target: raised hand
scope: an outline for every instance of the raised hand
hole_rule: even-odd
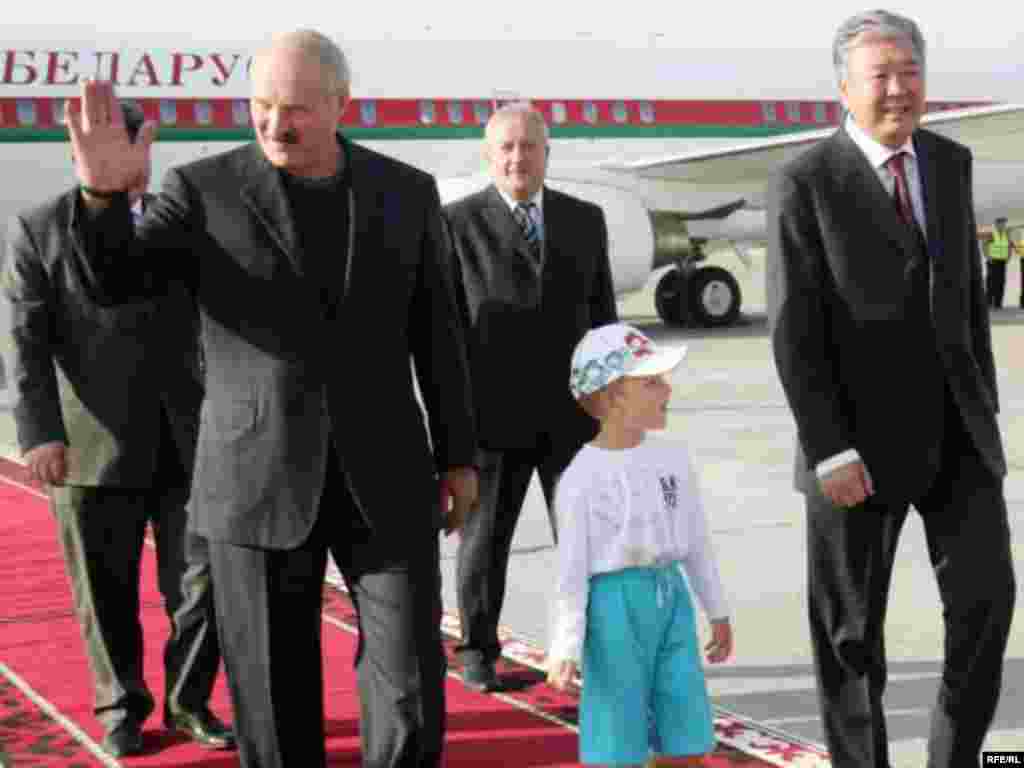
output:
[[[104,193],[126,190],[148,167],[148,153],[155,134],[155,126],[148,120],[142,127],[134,144],[129,138],[120,105],[115,94],[113,84],[108,82],[86,81],[81,84],[81,99],[68,102],[67,122],[79,180],[83,186]]]

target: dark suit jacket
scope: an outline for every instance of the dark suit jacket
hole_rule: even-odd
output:
[[[921,379],[936,355],[967,429],[986,464],[1000,477],[1006,469],[997,422],[997,387],[972,201],[971,155],[965,147],[923,129],[912,138],[919,162],[926,209],[932,333],[907,316],[908,264],[920,250],[864,154],[842,129],[782,169],[775,177],[769,195],[768,305],[772,342],[780,378],[797,423],[799,442],[798,487],[807,492],[817,484],[812,470],[818,462],[852,447],[857,449],[873,477],[877,491],[893,498],[913,499],[926,490],[915,484],[929,475],[924,464],[934,460],[935,427],[942,419],[921,395],[932,382]]]
[[[460,301],[466,326],[480,444],[493,451],[534,446],[538,433],[547,432],[574,449],[595,434],[596,425],[573,400],[568,385],[572,349],[587,330],[617,320],[604,216],[598,206],[544,187],[543,195],[543,228],[545,253],[542,278],[537,278],[523,233],[494,185],[446,206],[445,216],[457,261]]]
[[[149,487],[157,468],[163,407],[184,469],[192,467],[202,390],[198,366],[194,308],[183,285],[170,281],[150,299],[114,308],[102,307],[91,301],[76,266],[70,228],[77,188],[11,219],[3,275],[3,287],[13,340],[12,365],[13,412],[20,446],[23,452],[50,441],[68,443],[69,485]]]
[[[328,437],[333,435],[348,487],[368,523],[379,530],[402,531],[395,546],[426,532],[436,534],[440,519],[437,471],[473,463],[476,445],[462,335],[455,307],[436,184],[427,174],[341,139],[351,180],[349,241],[330,244],[347,255],[345,280],[334,312],[324,313],[319,285],[302,274],[303,259],[281,176],[255,143],[172,170],[134,240],[124,205],[113,205],[93,221],[83,212],[75,226],[90,281],[102,301],[112,302],[151,292],[171,278],[182,278],[192,287],[199,310],[206,381],[190,509],[190,527],[206,537],[247,546],[288,549],[304,541],[314,524],[324,484]],[[412,357],[433,437],[433,453],[412,382]],[[97,241],[119,244],[128,254],[100,248]]]

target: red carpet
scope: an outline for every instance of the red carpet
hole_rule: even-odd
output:
[[[152,715],[145,728],[145,755],[116,761],[95,750],[103,734],[92,713],[91,680],[71,602],[70,591],[47,502],[38,490],[14,484],[23,478],[22,467],[0,459],[0,744],[0,768],[116,766],[203,766],[221,768],[238,765],[235,752],[212,752],[164,732],[159,715]],[[499,696],[468,692],[456,678],[449,676],[447,689],[449,720],[446,765],[455,768],[486,766],[558,767],[576,765],[577,737],[571,726],[576,717],[576,697],[549,688],[534,668],[507,660],[499,671],[511,690]],[[325,701],[329,765],[359,767],[358,708],[352,662],[356,639],[343,625],[352,623],[352,607],[343,593],[327,586],[324,603]],[[146,632],[146,679],[157,700],[156,714],[162,711],[162,646],[168,627],[156,584],[154,555],[148,547],[143,563],[142,591],[143,621]],[[770,764],[720,744],[716,765],[762,767]],[[227,722],[232,718],[224,677],[220,677],[210,707]]]
[[[48,504],[38,491],[0,481],[0,663],[98,743],[103,731],[92,714],[91,681],[77,624],[73,616],[69,589]],[[456,679],[448,678],[449,738],[447,765],[464,767],[489,765],[574,766],[577,736],[570,730],[490,696],[468,692]],[[48,717],[11,682],[0,675],[0,766],[98,766],[104,763],[76,741],[61,724]],[[329,619],[324,621],[325,693],[329,761],[331,766],[359,766],[358,708],[352,662],[355,647],[354,636]],[[125,766],[205,766],[216,768],[238,765],[235,753],[207,751],[166,733],[156,714],[147,723],[144,734],[146,755],[120,760]],[[155,579],[155,558],[148,548],[142,565],[143,622],[146,629],[146,677],[161,712],[163,690],[161,653],[167,625]],[[349,603],[331,588],[325,594],[325,615],[340,621],[349,619]],[[216,713],[230,722],[230,704],[222,675],[210,704]]]

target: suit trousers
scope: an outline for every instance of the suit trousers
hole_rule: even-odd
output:
[[[410,531],[373,531],[366,526],[347,489],[343,474],[330,471],[316,522],[307,540],[294,550],[273,550],[244,547],[221,541],[209,542],[226,668],[234,710],[241,765],[247,768],[315,768],[326,765],[325,737],[328,732],[344,732],[350,726],[344,722],[324,723],[321,630],[322,597],[328,550],[337,562],[356,609],[360,638],[355,663],[360,701],[362,765],[368,768],[434,768],[441,764],[445,719],[444,679],[447,670],[440,630],[442,608],[438,530],[436,525],[417,539]],[[328,465],[338,466],[332,449]]]
[[[549,439],[542,436],[534,448],[499,452],[482,450],[478,454],[480,503],[476,514],[470,517],[461,535],[457,553],[456,581],[462,640],[457,652],[462,665],[496,662],[501,653],[498,626],[506,591],[507,571],[514,534],[531,478],[537,470],[546,502],[553,540],[557,541],[557,529],[553,506],[554,485],[572,457],[553,449]]]
[[[153,527],[158,565],[158,584],[173,629],[164,647],[165,679],[165,705],[177,709],[197,710],[206,706],[216,678],[220,654],[214,622],[213,596],[202,541],[186,532],[186,490],[180,486],[170,490],[146,490],[109,487],[66,486],[51,489],[51,507],[58,523],[61,544],[73,594],[75,612],[80,626],[94,680],[96,715],[109,731],[129,714],[142,721],[150,714],[155,703],[143,677],[143,631],[139,616],[140,605],[139,590],[140,566],[147,522]]]
[[[948,404],[940,465],[933,484],[920,499],[910,500],[923,521],[929,555],[942,602],[945,656],[929,734],[929,768],[962,768],[979,765],[979,753],[1000,695],[1003,661],[1015,600],[1015,581],[1002,479],[992,474],[975,449],[955,408]],[[819,493],[807,495],[808,564],[810,625],[824,728],[834,768],[886,768],[890,765],[882,700],[887,678],[884,631],[888,595],[899,534],[908,513],[908,501],[874,496],[855,508],[836,508]]]
[[[1004,260],[987,260],[986,265],[986,289],[988,305],[993,308],[1002,308],[1004,299],[1007,267],[1008,262]],[[1022,300],[1024,300],[1024,294],[1022,294]]]

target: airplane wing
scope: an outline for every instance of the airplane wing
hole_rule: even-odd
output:
[[[778,167],[799,154],[814,143],[831,135],[836,128],[827,128],[707,150],[688,152],[664,157],[627,161],[610,160],[600,164],[599,168],[643,178],[697,185],[762,185]],[[1007,104],[928,113],[922,118],[922,126],[969,146],[978,162],[1016,163],[1024,161],[1024,104]]]

